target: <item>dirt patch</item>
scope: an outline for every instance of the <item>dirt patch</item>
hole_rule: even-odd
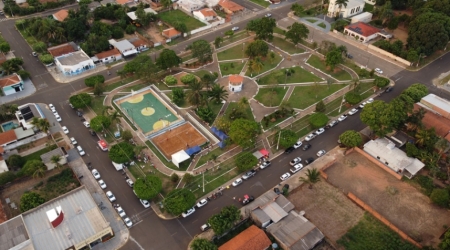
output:
[[[440,242],[439,238],[445,230],[444,227],[450,225],[450,212],[431,204],[429,198],[421,193],[414,187],[404,182],[398,180],[371,162],[359,153],[354,152],[339,160],[332,166],[326,170],[329,182],[340,190],[345,193],[351,192],[371,207],[390,222],[422,245],[431,245],[436,246]]]
[[[162,35],[162,31],[168,28],[169,27],[163,24],[161,26],[155,25],[150,25],[150,27],[145,30],[146,33],[151,39],[154,43],[160,43],[165,44],[165,41],[168,39],[163,36]]]
[[[397,40],[399,40],[403,42],[405,44],[407,44],[408,32],[407,28],[402,24],[401,24],[399,25],[398,25],[397,29],[393,30],[394,31],[390,30],[390,31],[393,35],[393,39],[391,39],[391,43]]]
[[[53,142],[50,137],[45,137],[40,139],[39,139],[24,145],[17,147],[18,153],[22,153],[35,147],[36,147],[47,144],[48,143],[53,143]]]
[[[364,216],[364,211],[351,201],[338,189],[334,187],[322,179],[321,181],[315,184],[312,189],[308,189],[308,185],[303,185],[292,191],[289,195],[289,200],[294,204],[297,211],[305,211],[305,217],[318,227],[332,243],[336,246],[336,241],[342,237],[348,230],[357,224],[360,219]]]

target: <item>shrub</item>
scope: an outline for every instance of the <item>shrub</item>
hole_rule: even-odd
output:
[[[377,76],[376,76],[374,81],[374,85],[375,85],[380,88],[382,88],[386,86],[390,83],[390,80],[389,79]]]
[[[406,153],[408,157],[414,157],[418,156],[420,151],[419,150],[415,145],[416,144],[410,143],[408,142],[406,145]]]
[[[314,128],[319,128],[324,126],[328,123],[329,119],[328,118],[325,114],[318,112],[316,113],[315,113],[309,117],[309,121],[310,125]]]
[[[362,96],[360,94],[353,92],[348,92],[347,94],[346,92],[345,99],[347,103],[348,101],[348,103],[353,105],[358,103],[362,101]]]
[[[50,54],[42,54],[40,55],[39,56],[39,60],[44,64],[48,64],[53,63],[54,59],[52,55]]]
[[[167,85],[173,85],[177,84],[178,81],[174,76],[170,75],[168,76],[166,76],[164,80]]]
[[[423,192],[428,196],[430,196],[434,188],[434,186],[433,179],[427,176],[421,175],[419,175],[414,178],[414,179],[421,187]]]
[[[6,172],[4,172],[0,174],[0,186],[12,181],[16,178],[16,174],[15,176],[14,172],[8,171]]]
[[[236,167],[237,167],[240,172],[244,172],[245,171],[253,168],[258,162],[258,160],[252,153],[248,152],[242,152],[238,154],[235,160]]]
[[[179,178],[179,176],[175,173],[173,173],[170,177],[171,181],[175,183],[178,182]]]
[[[316,105],[315,111],[318,112],[324,112],[326,109],[326,107],[322,99],[321,101],[319,101]]]
[[[430,196],[430,198],[432,201],[434,203],[442,207],[448,207],[449,199],[450,199],[449,194],[449,192],[445,189],[444,189],[437,188],[433,190]]]

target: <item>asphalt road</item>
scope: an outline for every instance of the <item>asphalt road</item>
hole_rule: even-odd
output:
[[[134,225],[130,230],[131,234],[130,239],[123,249],[184,249],[195,234],[200,233],[200,226],[205,223],[210,216],[218,212],[223,207],[230,204],[240,205],[233,197],[239,198],[246,194],[252,195],[256,197],[278,185],[282,174],[289,171],[289,161],[295,157],[299,156],[303,159],[310,157],[315,157],[316,152],[321,149],[329,150],[336,146],[337,137],[343,132],[349,129],[360,130],[364,127],[359,118],[359,113],[349,118],[311,141],[312,147],[309,151],[304,152],[298,149],[290,154],[281,156],[272,160],[272,165],[266,169],[258,171],[256,175],[237,187],[233,187],[223,192],[223,196],[211,201],[206,205],[187,218],[164,221],[158,218],[151,209],[145,209],[140,203],[126,183],[123,175],[114,169],[106,153],[101,151],[97,146],[97,138],[90,135],[74,112],[66,103],[71,93],[84,87],[84,80],[78,80],[68,84],[57,83],[47,72],[47,70],[36,58],[31,56],[31,49],[14,27],[13,21],[3,21],[0,26],[3,37],[8,41],[18,57],[23,57],[25,62],[24,68],[31,73],[32,79],[38,90],[36,94],[19,101],[18,104],[31,102],[44,103],[53,103],[64,121],[60,124],[67,126],[70,131],[69,136],[74,136],[87,153],[84,157],[85,162],[91,162],[93,167],[99,171],[108,186],[107,190],[111,190],[117,198],[117,203],[121,205],[133,221]],[[450,68],[450,55],[446,55],[418,72],[401,71],[398,67],[374,56],[369,57],[366,52],[350,45],[346,45],[350,52],[360,64],[369,66],[382,68],[390,78],[396,81],[396,85],[393,91],[378,98],[387,101],[400,94],[403,89],[415,82],[426,83],[431,92],[450,99],[450,95],[446,92],[435,88],[431,85],[431,80]],[[230,25],[198,37],[191,38],[172,47],[177,53],[184,50],[186,46],[197,40],[202,39],[212,41],[233,26],[238,26],[243,30],[248,20]],[[289,10],[289,6],[285,6],[270,11],[275,19],[284,18]],[[325,34],[315,30],[314,39],[322,39],[333,40]],[[237,0],[237,2],[245,6],[253,4],[244,0]],[[262,17],[266,12],[262,12],[250,19]],[[104,75],[107,79],[115,75],[109,76],[104,71]]]

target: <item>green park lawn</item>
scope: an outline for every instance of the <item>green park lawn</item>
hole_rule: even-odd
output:
[[[236,102],[231,102],[228,106],[225,112],[225,117],[229,117],[229,115],[233,110],[234,109],[238,107],[238,103]],[[254,117],[250,106],[251,105],[247,104],[245,110],[246,115],[248,119],[254,121]]]
[[[232,47],[218,53],[217,56],[219,61],[228,60],[239,59],[246,58],[245,51],[249,43],[243,43],[242,45],[240,44],[236,46]]]
[[[306,108],[321,100],[330,95],[343,88],[347,86],[346,84],[332,84],[329,86],[325,84],[323,85],[318,85],[317,87],[313,85],[307,86],[296,86],[293,91],[288,101],[290,102],[293,108],[305,109]]]
[[[243,30],[243,31],[236,32],[232,37],[228,37],[224,38],[223,42],[221,43],[220,47],[223,47],[232,43],[246,38],[251,36],[247,31]]]
[[[277,87],[275,88],[260,88],[257,95],[256,94],[255,99],[267,107],[271,107],[280,105],[288,89],[288,88],[281,87]]]
[[[326,25],[323,23],[319,23],[321,24],[316,25],[324,29],[326,28]]]
[[[278,34],[283,35],[285,34],[285,30],[282,29],[277,26],[273,29],[273,32]]]
[[[245,64],[245,60],[242,64],[242,61],[235,61],[233,62],[225,62],[219,63],[220,68],[222,76],[224,76],[234,74],[239,74],[243,68]]]
[[[307,21],[311,23],[314,23],[318,21],[318,20],[310,18],[306,18],[306,22]]]
[[[188,31],[190,31],[206,25],[193,17],[189,16],[180,10],[172,10],[170,11],[162,12],[158,14],[158,17],[163,21],[173,26],[178,22],[184,23],[186,26]]]
[[[305,52],[305,50],[301,48],[295,46],[294,44],[283,39],[278,37],[274,37],[272,41],[272,44],[277,47],[290,54],[297,54]]]
[[[270,2],[263,0],[249,0],[263,7],[268,8],[266,7],[270,6]]]
[[[327,66],[326,67],[325,62],[315,55],[310,55],[312,56],[308,59],[307,63],[316,68],[322,70],[320,71],[324,72],[341,81],[350,80],[352,79],[351,75],[340,67],[336,67],[334,71],[329,70]]]
[[[275,68],[282,59],[282,58],[279,54],[275,53],[275,58],[271,63],[268,57],[270,56],[268,55],[263,61],[264,64],[262,68],[259,72],[250,72],[248,68],[245,75],[248,76],[253,77],[263,73],[273,68]]]
[[[304,69],[300,67],[293,67],[290,69],[294,69],[294,73],[290,76],[286,77],[285,73],[285,69],[276,70],[265,76],[259,79],[258,82],[259,86],[260,85],[279,84],[290,83],[298,83],[309,82],[322,81],[322,79],[318,77]]]

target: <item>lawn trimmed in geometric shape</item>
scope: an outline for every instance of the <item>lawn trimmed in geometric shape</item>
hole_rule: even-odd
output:
[[[246,62],[245,60],[243,64],[242,61],[236,61],[232,62],[225,62],[219,63],[220,69],[223,77],[224,76],[234,74],[239,74],[243,68]],[[233,67],[230,66],[233,65]],[[227,69],[224,68],[227,67]]]
[[[282,58],[279,54],[275,53],[275,58],[272,63],[269,62],[269,58],[267,57],[271,56],[268,54],[268,56],[262,60],[264,64],[260,72],[253,72],[253,74],[250,73],[248,69],[247,70],[245,75],[247,76],[254,77],[263,73],[273,68],[274,68],[281,62]]]
[[[282,69],[273,71],[269,74],[259,79],[258,82],[259,85],[266,85],[274,83],[276,84],[280,84],[289,83],[299,83],[308,82],[323,81],[322,79],[318,77],[306,70],[300,67],[299,68],[298,66],[290,68],[294,70],[294,74],[290,76],[286,77],[285,73],[284,73],[286,69]]]
[[[304,109],[323,99],[328,96],[345,87],[349,85],[345,84],[331,84],[328,88],[328,84],[323,85],[318,85],[316,90],[313,85],[307,86],[296,86],[293,91],[288,101],[292,104],[290,105],[294,108]],[[316,97],[317,94],[317,99]]]
[[[229,117],[230,113],[239,106],[238,102],[230,102],[228,106],[224,113],[225,118],[226,117]],[[247,119],[253,121],[254,121],[254,117],[253,113],[249,104],[246,104],[244,113],[247,115]]]
[[[253,2],[254,2],[254,3],[259,5],[265,8],[266,8],[271,5],[271,3],[267,1],[263,0],[249,0]]]
[[[283,39],[278,37],[274,37],[271,43],[275,46],[288,53],[292,55],[293,54],[297,54],[305,52],[305,50],[301,48],[296,47],[294,44]]]
[[[218,60],[220,61],[227,60],[242,59],[248,57],[245,55],[245,51],[247,47],[250,42],[246,42],[248,43],[243,43],[227,49],[218,53],[217,54]]]
[[[279,87],[275,87],[277,88],[260,88],[257,95],[253,98],[255,99],[267,107],[271,107],[278,106],[282,103],[281,102],[286,94],[286,93],[289,88]]]
[[[330,75],[338,80],[342,81],[347,80],[351,80],[352,78],[350,74],[341,68],[336,66],[334,71],[329,70],[325,64],[325,61],[323,61],[318,57],[315,55],[310,55],[312,56],[308,59],[307,63],[316,68],[321,70],[321,71],[326,73]]]
[[[180,10],[170,10],[172,11],[161,12],[157,15],[161,20],[173,26],[178,22],[183,23],[186,25],[188,31],[194,30],[200,27],[206,26],[205,24],[194,18],[190,16],[189,16]]]

